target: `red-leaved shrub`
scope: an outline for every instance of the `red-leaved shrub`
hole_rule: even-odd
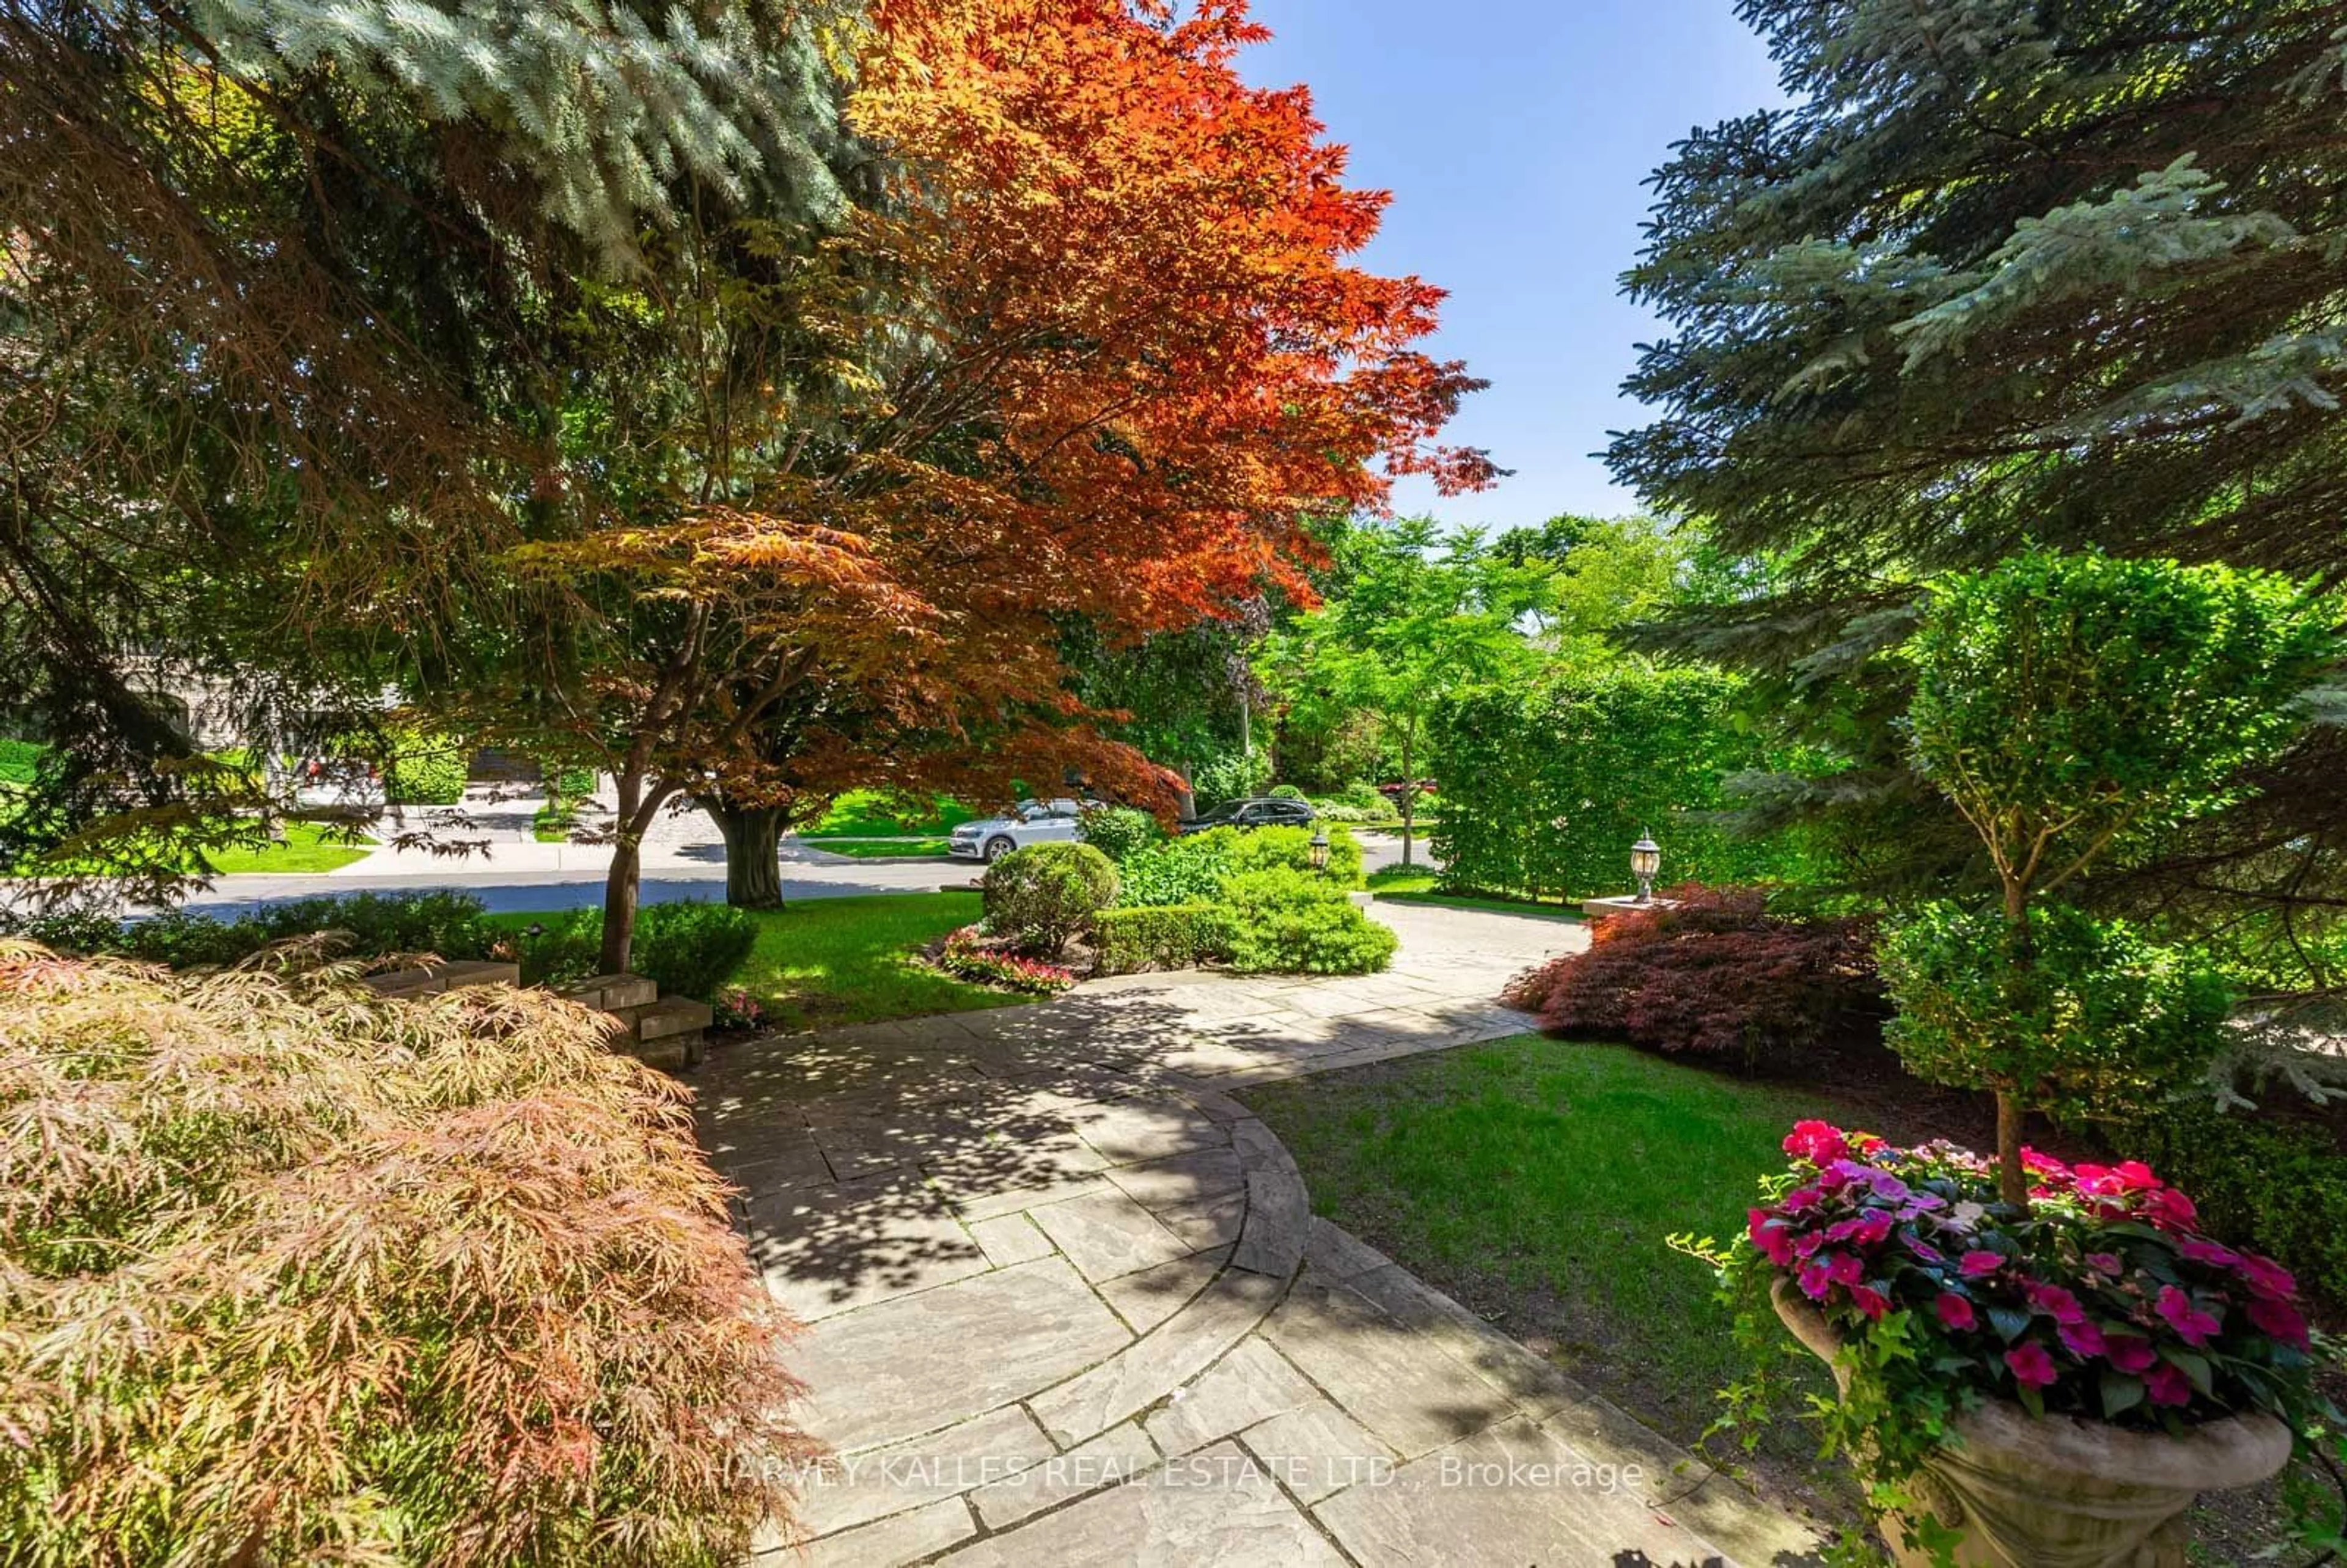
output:
[[[1672,905],[1614,917],[1595,927],[1588,952],[1558,958],[1515,979],[1502,999],[1510,1005],[1539,1013],[1544,1030],[1623,1040],[1662,1051],[1737,1055],[1747,1065],[1788,1058],[1819,1046],[1878,1040],[1884,1009],[1866,921],[1774,916],[1760,890],[1686,886],[1666,895]]]
[[[708,1564],[739,1560],[761,1519],[788,1514],[790,1478],[814,1448],[786,1416],[798,1389],[777,1357],[789,1326],[765,1296],[725,1218],[725,1189],[694,1145],[684,1091],[603,1044],[608,1021],[545,993],[498,988],[393,1001],[271,951],[228,973],[190,976],[0,940],[0,1533],[8,1561],[91,1563]]]

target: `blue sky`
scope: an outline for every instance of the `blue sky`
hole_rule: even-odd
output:
[[[1639,343],[1660,335],[1655,321],[1618,295],[1618,275],[1635,260],[1650,194],[1641,182],[1690,128],[1780,100],[1772,65],[1725,0],[1257,0],[1253,10],[1278,36],[1242,60],[1248,78],[1267,85],[1308,84],[1331,136],[1352,148],[1351,182],[1394,193],[1385,231],[1366,258],[1378,271],[1416,272],[1451,292],[1436,353],[1462,359],[1493,385],[1470,402],[1453,430],[1457,440],[1486,447],[1516,475],[1485,494],[1440,500],[1424,485],[1404,487],[1398,507],[1500,528],[1570,511],[1607,515],[1635,509],[1635,497],[1614,487],[1599,458],[1609,431],[1644,422],[1640,409],[1618,392]]]

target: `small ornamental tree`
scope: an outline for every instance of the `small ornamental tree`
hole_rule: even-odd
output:
[[[2161,1043],[2158,1055],[2172,1066],[2190,1057],[2193,1033],[2212,1043],[2221,1008],[2208,988],[2127,934],[2045,904],[2106,858],[2145,848],[2164,833],[2238,799],[2244,769],[2279,754],[2305,723],[2297,704],[2339,651],[2328,608],[2309,589],[2268,573],[2034,551],[1935,585],[1918,631],[1904,649],[1917,682],[1907,721],[1911,764],[1952,802],[1983,843],[2001,891],[2001,919],[1985,924],[1935,908],[1893,930],[1884,948],[1885,974],[1901,1013],[1890,1036],[1910,1067],[1934,1081],[1985,1084],[1998,1095],[2000,1186],[2005,1201],[2025,1205],[2029,1183],[2021,1160],[2022,1119],[2031,1107],[2105,1100],[2116,1081],[2098,1038],[2122,1023]]]

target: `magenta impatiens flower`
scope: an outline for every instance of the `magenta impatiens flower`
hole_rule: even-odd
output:
[[[2089,1266],[2105,1275],[2116,1277],[2124,1273],[2124,1263],[2117,1255],[2105,1252],[2085,1254],[2085,1261]]]
[[[1747,1236],[1772,1263],[1781,1267],[1789,1266],[1795,1258],[1794,1245],[1785,1221],[1769,1215],[1766,1210],[1756,1208],[1747,1211]]]
[[[2158,1314],[2185,1342],[2196,1348],[2204,1347],[2220,1329],[2219,1319],[2197,1307],[2189,1294],[2174,1286],[2162,1286],[2155,1305]]]
[[[2087,1360],[2105,1354],[2107,1348],[2105,1337],[2099,1327],[2093,1323],[2082,1321],[2059,1323],[2057,1333],[2065,1347],[2082,1360]]]
[[[2003,1360],[2023,1387],[2042,1388],[2048,1387],[2057,1380],[2058,1372],[2049,1354],[2042,1345],[2032,1341],[2018,1346],[2005,1353]]]
[[[1822,1168],[1846,1157],[1850,1151],[1848,1141],[1840,1130],[1822,1121],[1807,1120],[1798,1122],[1782,1145],[1786,1153]]]
[[[2241,1255],[2224,1245],[2203,1239],[2195,1238],[2182,1242],[2178,1248],[2178,1255],[2188,1259],[2223,1268],[2234,1268],[2242,1262]]]
[[[2256,1255],[2244,1255],[2239,1265],[2239,1273],[2251,1290],[2260,1296],[2275,1299],[2289,1298],[2296,1294],[2297,1285],[2291,1273],[2271,1260]]]
[[[1997,1253],[1983,1250],[1973,1250],[1963,1253],[1959,1265],[1959,1271],[1965,1278],[1980,1278],[1997,1273],[2004,1266],[2005,1259]]]
[[[2085,1313],[2075,1296],[2068,1290],[2036,1281],[2031,1281],[2026,1285],[2025,1295],[2034,1307],[2051,1316],[2060,1324],[2075,1324],[2084,1321]]]
[[[1977,1321],[1973,1304],[1966,1296],[1952,1292],[1942,1292],[1936,1298],[1934,1304],[1935,1314],[1943,1326],[1956,1331],[1969,1330],[1975,1327]]]
[[[1890,1301],[1882,1293],[1868,1286],[1859,1285],[1851,1288],[1851,1302],[1869,1320],[1876,1320],[1884,1317],[1890,1307]]]
[[[2180,1408],[2189,1403],[2192,1392],[2189,1380],[2184,1372],[2172,1365],[2162,1362],[2152,1367],[2143,1375],[2147,1392],[2153,1404]]]
[[[2141,1374],[2158,1361],[2157,1352],[2150,1339],[2136,1335],[2106,1335],[2105,1353],[2114,1367],[2121,1371],[2132,1374]]]
[[[2288,1303],[2253,1296],[2246,1305],[2246,1312],[2251,1323],[2262,1332],[2300,1350],[2308,1349],[2310,1341],[2308,1327],[2303,1316]]]

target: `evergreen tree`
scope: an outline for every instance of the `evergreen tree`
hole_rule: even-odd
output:
[[[1891,721],[1904,704],[1894,666],[1870,657],[1909,633],[1923,582],[2037,545],[2327,574],[2347,571],[2347,425],[2338,416],[2347,346],[2336,260],[2347,232],[2347,53],[2339,5],[2307,0],[1744,0],[1739,11],[1767,38],[1794,103],[1696,131],[1658,174],[1650,248],[1626,282],[1673,329],[1644,354],[1628,389],[1664,411],[1656,423],[1615,438],[1611,466],[1659,509],[1707,518],[1725,549],[1768,559],[1768,593],[1682,619],[1674,641],[1774,673],[1764,692],[1853,764],[1826,792],[1844,805],[1901,815],[1917,828],[1909,871],[1953,865],[1958,843],[1929,815],[1897,755]],[[2165,897],[2333,897],[2344,890],[2334,845],[2347,841],[2346,742],[2330,729],[2269,770],[2254,796],[2135,868]],[[1779,788],[1778,804],[1819,794]]]

